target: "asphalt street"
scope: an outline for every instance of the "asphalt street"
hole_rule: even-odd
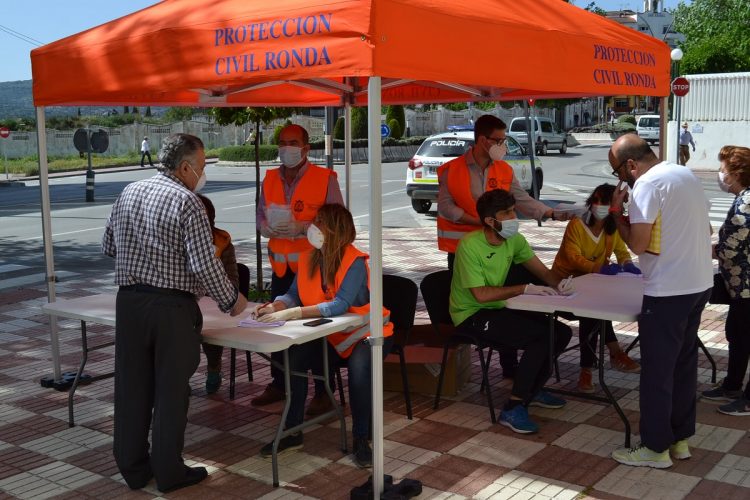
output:
[[[99,246],[106,219],[117,196],[128,183],[154,175],[156,170],[136,168],[132,170],[96,173],[95,202],[85,203],[85,176],[79,175],[50,179],[52,217],[51,221],[56,269],[59,275],[92,271],[111,272],[113,265],[112,260],[101,255]],[[37,181],[27,181],[23,187],[0,187],[0,290],[44,280],[44,265],[39,187]],[[607,159],[608,145],[588,145],[569,149],[567,154],[561,155],[555,152],[541,158],[545,175],[540,200],[549,205],[584,201],[595,186],[605,182],[615,183]],[[239,251],[251,254],[254,248],[255,222],[255,173],[252,167],[223,167],[212,165],[206,169],[208,181],[202,192],[211,198],[217,210],[216,225],[230,232]],[[382,164],[382,215],[384,227],[435,227],[436,205],[426,214],[418,214],[412,208],[404,186],[406,163]],[[352,166],[351,181],[351,209],[359,231],[366,231],[369,223],[369,175],[366,163]],[[714,173],[698,173],[704,184],[707,200],[711,202],[711,219],[715,228],[721,224],[733,198],[719,191]],[[345,176],[343,166],[336,165],[342,190]]]

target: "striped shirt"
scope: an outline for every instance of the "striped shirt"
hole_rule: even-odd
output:
[[[122,286],[141,284],[185,291],[197,296],[209,295],[216,301],[222,311],[228,312],[236,301],[238,293],[227,276],[219,259],[215,257],[211,228],[204,208],[200,200],[180,180],[168,173],[159,173],[151,178],[131,183],[125,188],[116,201],[106,225],[102,243],[102,250],[104,254],[115,258],[115,284]]]

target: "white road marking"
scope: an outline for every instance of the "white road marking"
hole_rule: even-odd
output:
[[[255,203],[251,203],[253,204],[235,206],[222,208],[223,211],[236,209],[241,208],[247,208],[255,206]]]
[[[407,206],[406,206],[383,210],[382,213],[385,213],[399,210],[408,209],[412,209],[411,205]],[[369,214],[365,214],[353,217],[354,220],[362,218],[369,217]]]
[[[64,232],[60,233],[56,233],[52,234],[52,237],[78,233],[96,230],[102,230],[106,227],[94,227],[96,228],[91,228],[73,231]],[[34,240],[41,239],[44,237],[42,236],[38,236],[37,237],[27,238],[30,240]]]

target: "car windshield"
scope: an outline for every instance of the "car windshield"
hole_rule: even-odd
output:
[[[524,156],[523,150],[517,141],[511,137],[506,137],[507,150],[507,154],[511,156]]]
[[[441,138],[427,139],[421,145],[416,154],[425,157],[457,157],[465,153],[474,143],[473,139],[463,139],[455,137],[443,137]]]
[[[641,127],[659,127],[659,117],[650,117],[646,118],[640,118],[639,125]]]

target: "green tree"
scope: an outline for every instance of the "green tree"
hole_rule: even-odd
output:
[[[145,113],[145,117],[151,117],[152,115],[151,107],[147,105]]]
[[[399,137],[396,137],[393,131],[391,136],[399,139],[406,129],[406,122],[405,118],[404,107],[400,105],[392,105],[388,107],[386,114],[386,124],[390,125],[391,120],[395,120],[398,122],[399,126],[400,133]]]
[[[456,103],[450,103],[444,104],[444,107],[452,111],[460,111],[468,109],[468,105],[464,102],[458,102]]]
[[[129,108],[128,106],[124,106],[123,109],[123,114],[129,114],[130,112]]]
[[[344,140],[345,136],[345,131],[344,127],[345,123],[345,119],[344,116],[339,116],[335,124],[333,132],[333,138],[335,139]]]
[[[584,6],[584,10],[594,13],[598,15],[606,17],[607,11],[604,9],[598,6],[595,1],[591,1],[585,8]]]
[[[399,123],[395,118],[391,118],[393,119],[387,121],[387,124],[390,129],[390,137],[394,139],[399,139],[403,136],[403,132]]]
[[[211,108],[210,113],[219,125],[233,124],[239,126],[249,123],[254,123],[255,137],[254,144],[256,164],[255,168],[256,172],[255,206],[259,205],[261,184],[260,175],[260,136],[259,132],[261,123],[269,125],[273,120],[287,118],[299,110],[296,108],[270,107],[225,108]],[[262,251],[260,229],[256,224],[256,260],[257,276],[256,287],[258,292],[263,292]]]
[[[352,139],[362,139],[368,137],[367,108],[365,107],[353,107],[351,111],[352,121]]]
[[[684,74],[697,73],[717,73],[750,71],[750,3],[746,0],[693,0],[690,4],[680,3],[674,13],[674,27],[676,31],[685,35],[686,39],[681,45],[684,55],[680,65],[680,72]]]
[[[135,106],[133,106],[132,109],[132,113],[135,114],[139,114],[140,112],[139,113],[139,108]]]
[[[164,115],[165,121],[170,122],[184,121],[191,120],[195,111],[195,108],[183,107],[171,107],[167,109]]]

